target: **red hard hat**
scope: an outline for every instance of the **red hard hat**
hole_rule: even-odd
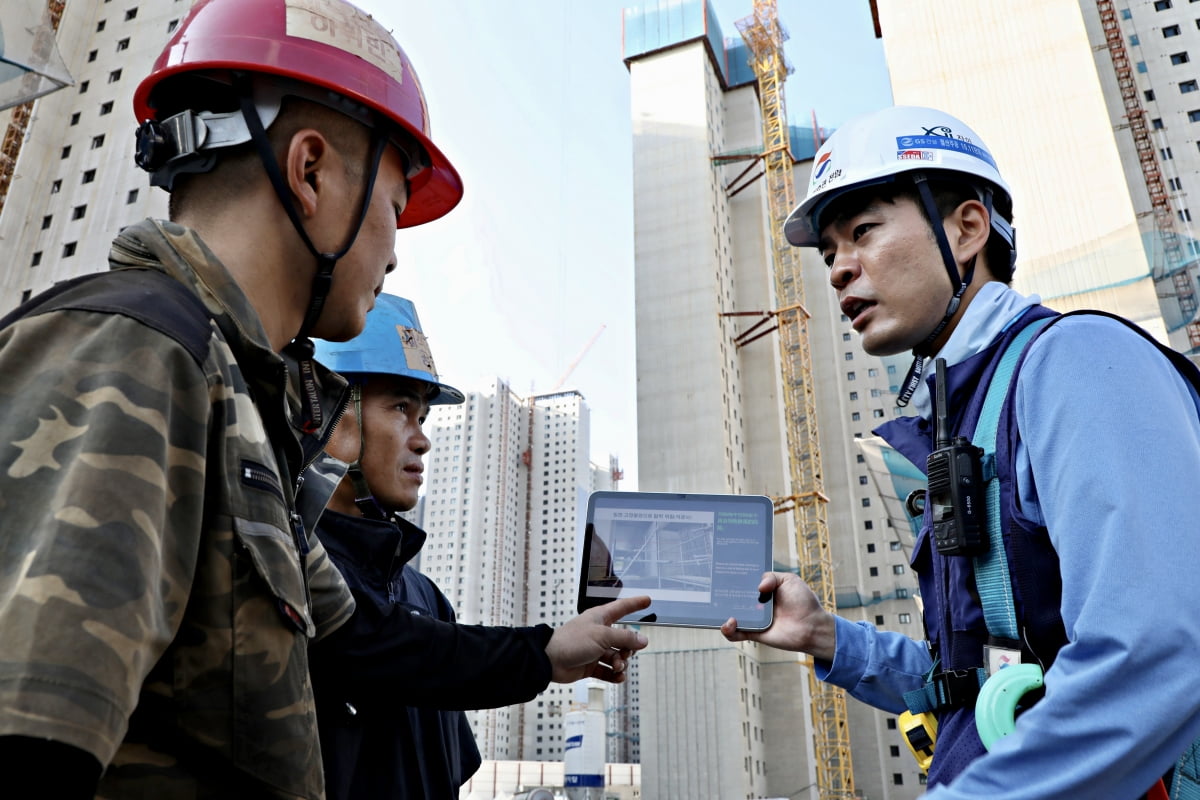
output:
[[[370,16],[343,0],[198,0],[136,91],[133,102],[138,121],[157,120],[154,89],[171,77],[194,72],[240,71],[273,75],[331,90],[362,104],[401,126],[427,151],[430,167],[410,179],[410,198],[397,227],[411,227],[442,217],[460,201],[464,189],[457,171],[431,140],[427,110],[421,84],[408,58],[389,32]]]

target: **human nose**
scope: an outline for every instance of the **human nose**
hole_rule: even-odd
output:
[[[425,434],[422,429],[418,428],[416,432],[410,441],[410,445],[413,452],[422,456],[431,450],[431,440]]]
[[[846,286],[859,274],[861,266],[854,251],[840,250],[835,256],[830,268],[830,285],[836,290],[841,290]]]

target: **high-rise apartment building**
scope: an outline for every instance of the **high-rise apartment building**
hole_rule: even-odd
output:
[[[187,0],[111,0],[65,3],[57,35],[58,49],[76,83],[35,101],[0,216],[0,247],[5,257],[0,274],[0,312],[62,280],[107,268],[109,245],[120,228],[147,216],[166,217],[166,192],[149,187],[147,175],[133,165],[135,122],[131,113],[133,92],[191,6]]]
[[[486,392],[470,392],[462,405],[434,407],[425,428],[434,446],[426,459],[426,486],[417,521],[429,534],[418,567],[442,588],[464,624],[517,626],[545,623],[555,627],[574,617],[577,600],[578,531],[589,492],[612,486],[611,469],[592,466],[589,458],[590,412],[579,392],[565,391],[521,399],[499,380]],[[551,684],[539,697],[524,705],[470,712],[471,723],[484,759],[544,761],[561,760],[563,753],[563,716],[572,699],[570,685]],[[626,725],[636,725],[636,694],[628,691],[631,681],[610,691],[611,729],[615,743],[637,741]],[[610,760],[628,760],[630,753],[616,750]]]
[[[1191,193],[1200,189],[1200,5],[1184,0],[983,0],[965,5],[934,0],[878,0],[877,12],[896,103],[942,107],[963,119],[987,141],[1013,190],[1019,259],[1014,284],[1018,290],[1040,294],[1044,302],[1062,310],[1093,306],[1128,316],[1177,349],[1195,354],[1200,346],[1197,287],[1199,244],[1194,235]]]
[[[766,191],[753,160],[763,149],[759,99],[746,48],[737,38],[725,39],[711,6],[703,0],[661,1],[625,11],[624,46],[631,84],[638,390],[639,489],[651,491],[702,491],[791,496],[778,338],[774,335],[739,344],[738,336],[763,317],[726,315],[777,310]],[[764,647],[728,644],[716,631],[655,628],[649,649],[639,654],[643,798],[654,800],[682,797],[817,797],[806,665],[794,655]],[[909,559],[912,529],[892,527],[855,440],[895,414],[895,387],[905,369],[864,354],[828,287],[825,269],[811,253],[803,252],[810,349],[838,609],[846,617],[922,637]],[[921,794],[921,777],[897,730],[897,717],[846,701],[856,790],[865,796],[901,800]],[[815,149],[813,130],[791,129],[796,185],[804,187]],[[779,570],[798,568],[791,516],[777,516],[775,558]]]

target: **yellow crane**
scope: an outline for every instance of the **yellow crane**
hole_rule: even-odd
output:
[[[783,88],[789,70],[782,47],[787,35],[780,22],[775,0],[754,0],[753,14],[735,23],[752,55],[752,66],[756,75],[762,118],[764,176],[767,182],[769,221],[778,310],[767,313],[777,320],[792,495],[776,499],[776,513],[793,513],[800,572],[826,609],[836,608],[835,590],[818,435],[806,309],[800,264],[796,252],[783,236],[783,223],[795,204],[789,132]],[[844,691],[817,680],[809,662],[809,678],[817,785],[821,800],[850,800],[855,797]]]

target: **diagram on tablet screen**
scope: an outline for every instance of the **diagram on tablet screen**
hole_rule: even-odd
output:
[[[710,601],[713,585],[713,548],[715,514],[707,512],[643,509],[598,509],[595,521],[595,534],[589,560],[589,593],[598,596],[621,596],[635,590],[648,592],[658,599],[705,603]]]

